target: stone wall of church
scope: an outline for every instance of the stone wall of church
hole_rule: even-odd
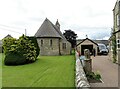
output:
[[[67,41],[61,41],[60,45],[60,49],[61,55],[69,55],[71,52],[71,44]]]
[[[59,38],[39,38],[37,39],[40,49],[40,55],[59,55]]]

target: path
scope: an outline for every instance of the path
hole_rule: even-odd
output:
[[[99,71],[102,77],[102,79],[104,83],[90,83],[91,87],[118,87],[118,65],[113,63],[111,62],[113,61],[108,60],[108,56],[99,56],[93,57],[92,55],[91,59],[92,57],[92,69],[94,72]]]

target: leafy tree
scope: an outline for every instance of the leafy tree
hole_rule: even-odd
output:
[[[76,42],[77,34],[75,34],[75,32],[71,30],[65,30],[65,34],[64,32],[63,34],[67,40],[68,41],[71,43],[73,49],[76,45]]]

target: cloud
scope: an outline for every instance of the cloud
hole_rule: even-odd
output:
[[[91,34],[91,38],[94,39],[101,39],[102,40],[107,39],[108,40],[110,36],[110,31],[109,33],[105,32],[96,32],[95,34],[94,32],[92,36]]]
[[[51,22],[55,23],[58,18],[61,25],[61,31],[64,32],[64,30],[70,29],[75,31],[78,35],[79,38],[84,38],[85,36],[85,34],[87,34],[92,38],[102,38],[106,37],[104,35],[98,36],[98,35],[100,31],[100,33],[104,31],[104,33],[108,33],[110,32],[110,28],[113,27],[113,17],[112,10],[115,4],[116,0],[1,0],[0,3],[0,9],[1,13],[0,18],[0,24],[17,27],[20,27],[24,29],[27,29],[27,33],[30,35],[34,35],[46,17],[51,20]],[[0,33],[1,38],[7,34],[5,33],[11,33],[8,31],[3,33]],[[14,29],[12,30],[18,31],[22,30],[20,29]],[[94,32],[96,36],[91,35],[93,34]],[[10,28],[6,28],[4,29],[8,29]],[[0,30],[4,31],[3,29]]]

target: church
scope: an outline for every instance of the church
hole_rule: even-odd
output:
[[[39,43],[40,51],[40,55],[66,55],[70,54],[71,50],[71,45],[66,39],[60,30],[60,25],[58,21],[58,19],[55,24],[55,25],[48,19],[46,18],[36,33],[35,36],[37,39],[38,45]]]

